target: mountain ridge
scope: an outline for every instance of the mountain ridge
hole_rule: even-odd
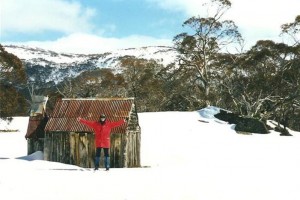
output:
[[[23,62],[30,82],[34,82],[38,85],[42,85],[54,86],[60,83],[67,78],[74,78],[86,71],[90,71],[103,68],[109,68],[115,71],[119,69],[119,65],[120,59],[126,56],[134,56],[134,57],[148,60],[152,59],[165,66],[175,61],[176,53],[172,47],[162,46],[152,46],[136,48],[129,48],[97,54],[82,54],[60,53],[40,48],[14,45],[3,45],[6,51],[15,55]]]

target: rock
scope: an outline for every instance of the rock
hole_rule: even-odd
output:
[[[257,119],[252,118],[248,118],[242,117],[236,114],[228,112],[224,110],[220,110],[219,114],[213,115],[217,118],[221,120],[226,121],[231,124],[236,124],[235,130],[238,131],[254,133],[258,133],[263,134],[269,133],[269,131],[264,123]]]

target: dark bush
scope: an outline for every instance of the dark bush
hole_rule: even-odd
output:
[[[220,110],[220,113],[216,114],[215,117],[223,121],[225,121],[231,124],[236,124],[235,130],[238,131],[254,133],[259,133],[264,134],[269,133],[269,132],[265,124],[259,120],[257,119],[252,118],[248,118],[242,117],[236,114],[228,112],[224,110]]]

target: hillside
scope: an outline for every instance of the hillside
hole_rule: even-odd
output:
[[[162,64],[166,65],[174,61],[175,57],[175,53],[170,47],[160,46],[147,47],[139,48],[121,49],[113,52],[109,52],[101,54],[93,54],[89,55],[79,54],[71,54],[59,53],[38,48],[33,48],[21,46],[14,46],[10,45],[4,47],[6,51],[15,55],[21,59],[26,69],[30,81],[35,82],[35,84],[40,86],[44,85],[53,86],[63,81],[66,77],[71,78],[77,77],[80,74],[85,71],[89,71],[101,68],[109,68],[117,71],[120,59],[125,56],[134,56],[138,58],[153,59]]]

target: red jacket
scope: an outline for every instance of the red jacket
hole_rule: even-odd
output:
[[[111,122],[107,120],[105,122],[103,125],[99,122],[95,121],[90,121],[82,119],[80,119],[80,122],[94,129],[95,137],[95,143],[96,147],[106,148],[110,148],[110,137],[111,129],[118,126],[122,125],[125,121],[126,120],[122,120],[115,122]]]

